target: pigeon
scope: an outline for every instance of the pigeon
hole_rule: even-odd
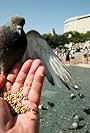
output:
[[[46,76],[48,80],[52,85],[56,85],[61,88],[62,86],[62,82],[70,91],[72,86],[75,90],[79,90],[80,88],[74,81],[70,72],[60,58],[56,55],[48,44],[46,40],[44,39],[43,38],[39,32],[35,30],[31,30],[26,33],[24,32],[23,27],[25,23],[25,19],[23,17],[15,16],[16,17],[12,17],[7,24],[1,27],[0,28],[0,68],[1,73],[7,72],[7,70],[11,70],[10,69],[17,61],[21,61],[23,62],[29,58],[34,59],[40,59],[45,67],[46,71]]]
[[[50,107],[54,107],[54,103],[52,102],[48,102],[48,104]]]
[[[0,73],[7,73],[10,69],[16,62],[21,60],[25,51],[25,50],[27,46],[27,40],[25,32],[23,31],[23,27],[25,23],[25,19],[21,17],[12,17],[9,22],[2,26],[0,26]]]

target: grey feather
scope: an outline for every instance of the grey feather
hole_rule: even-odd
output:
[[[76,84],[72,78],[72,77],[68,69],[67,68],[58,57],[58,55],[57,57],[47,43],[41,36],[37,31],[32,30],[27,33],[27,43],[28,43],[26,51],[24,57],[24,59],[29,58],[34,58],[32,59],[38,58],[42,60],[42,62],[46,69],[46,74],[47,78],[52,85],[56,85],[55,84],[59,87],[61,87],[62,83],[63,83],[69,90],[71,85],[75,90],[79,89],[79,88]]]

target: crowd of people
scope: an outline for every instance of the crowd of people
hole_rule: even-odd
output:
[[[72,64],[79,63],[79,61],[76,61],[76,53],[77,53],[75,48],[71,47],[72,48],[66,48],[60,51],[61,50],[55,49],[54,51],[57,56],[62,59],[62,61],[66,64],[70,64],[68,65]],[[86,47],[82,49],[81,49],[79,53],[80,53],[82,58],[81,57],[80,63],[84,63],[85,64],[90,63],[90,47]]]
[[[60,51],[56,49],[54,51],[57,56],[58,54],[58,57],[62,59],[62,61],[66,64],[74,64],[75,62],[75,49],[73,48],[68,49],[70,48],[68,48],[63,49],[62,51]]]
[[[65,49],[64,53],[65,59],[65,63],[68,64],[74,64],[75,62],[75,49],[74,48],[68,49],[69,48]]]

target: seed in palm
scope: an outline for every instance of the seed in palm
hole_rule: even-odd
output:
[[[7,92],[2,89],[0,91],[0,97],[4,98],[5,102],[6,100],[8,104],[11,112],[13,116],[14,115],[21,114],[26,112],[31,110],[30,109],[30,108],[24,105],[22,105],[22,100],[26,99],[27,98],[23,96],[22,92],[22,88],[21,88],[18,93],[14,94],[10,91],[12,90],[7,91]]]

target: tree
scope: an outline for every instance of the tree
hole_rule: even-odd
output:
[[[66,44],[69,44],[71,41],[73,44],[77,43],[82,42],[80,43],[90,40],[90,31],[88,31],[88,32],[84,34],[85,33],[80,33],[75,31],[71,32],[71,31],[61,35],[56,34],[54,28],[53,30],[53,35],[49,33],[50,34],[43,34],[42,37],[47,41],[51,48],[55,48],[58,47],[60,49],[64,48],[65,43]]]

